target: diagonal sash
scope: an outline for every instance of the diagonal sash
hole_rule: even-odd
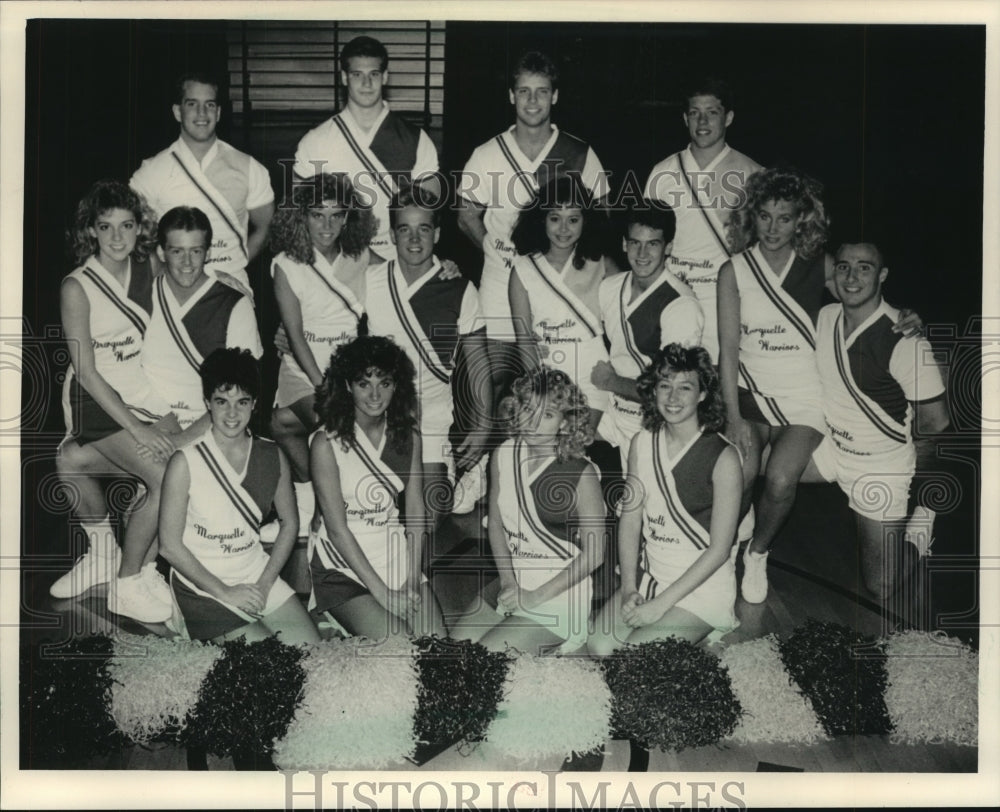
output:
[[[857,388],[850,371],[849,358],[845,357],[845,348],[841,340],[841,328],[842,312],[837,317],[835,324],[833,337],[834,349],[838,372],[846,389],[859,408],[878,430],[894,441],[905,444],[907,440],[906,435],[883,420],[869,404],[865,396]]]
[[[208,201],[236,237],[244,255],[249,261],[249,254],[241,231],[236,224],[238,221],[228,202],[217,200],[207,189],[212,187],[209,179],[199,167],[196,173],[202,176],[202,184],[197,180],[194,172],[186,165],[177,152],[172,150],[171,154],[191,182]]]
[[[708,212],[702,203],[692,183],[684,164],[683,160],[682,153],[678,153],[678,162],[681,170],[681,174],[685,181],[692,197],[693,201],[703,217],[709,229],[717,241],[722,250],[728,258],[732,255],[724,239],[720,234],[711,219]]]
[[[334,286],[319,270],[314,263],[309,263],[309,266],[332,294],[350,311],[354,314],[360,323],[363,316],[363,308],[359,305],[350,301],[345,294],[337,290]]]
[[[85,266],[80,272],[90,280],[133,325],[137,329],[141,336],[145,335],[147,324],[147,318],[144,311],[137,312],[128,302],[116,293],[111,286],[92,268]]]
[[[661,437],[665,441],[665,434],[661,428],[654,432],[651,439],[653,467],[659,488],[664,498],[667,510],[675,524],[687,537],[696,548],[703,550],[709,548],[710,538],[702,526],[697,523],[684,508],[676,488],[676,483],[672,474],[667,476],[664,455],[661,449]],[[687,453],[701,435],[699,433],[680,457]]]
[[[215,456],[205,440],[197,442],[194,447],[205,463],[209,471],[216,480],[233,505],[251,528],[255,534],[259,534],[261,517],[259,510],[252,498],[245,498],[245,492],[241,485],[234,485],[227,474],[224,466]]]
[[[560,290],[560,286],[565,287],[561,279],[558,279],[559,285],[539,265],[534,255],[529,255],[528,259],[545,285],[573,312],[579,322],[585,325],[593,338],[599,334],[598,330],[576,305],[573,300],[577,299],[568,288],[564,291]]]
[[[794,301],[784,289],[773,284],[773,274],[764,271],[751,249],[743,253],[749,268],[762,290],[771,302],[798,331],[808,343],[813,350],[816,346],[816,339],[815,330],[808,316],[798,303]]]
[[[184,358],[196,373],[200,373],[201,365],[204,360],[192,342],[180,317],[175,317],[166,290],[165,277],[161,276],[156,281],[156,296],[169,333]]]
[[[778,405],[777,400],[771,397],[764,395],[750,374],[748,369],[743,362],[739,362],[738,367],[740,376],[746,385],[747,390],[751,392],[759,404],[762,399],[765,405],[769,408],[774,418],[778,421],[780,425],[790,425],[790,421],[786,418]]]
[[[514,171],[516,176],[521,182],[529,194],[529,201],[533,201],[538,191],[536,187],[534,174],[523,169],[520,165],[507,144],[504,140],[502,135],[498,135],[495,139],[502,154]],[[533,181],[528,181],[529,177]]]
[[[519,439],[515,443],[512,455],[513,460],[514,488],[516,494],[521,515],[536,538],[552,551],[556,557],[565,560],[574,558],[578,551],[569,547],[565,541],[559,538],[546,529],[537,512],[536,507],[530,493],[530,484],[523,472],[523,468],[526,461],[524,457],[525,443]],[[540,467],[537,473],[542,473],[548,464]]]
[[[374,160],[366,149],[361,146],[351,132],[346,122],[338,114],[331,119],[337,127],[348,146],[362,165],[373,177],[386,197],[391,199],[396,191],[396,185],[387,171],[379,169]]]
[[[636,364],[640,372],[644,369],[648,362],[647,362],[635,343],[630,324],[628,320],[627,311],[628,304],[625,300],[626,292],[629,286],[631,279],[631,274],[625,273],[619,296],[620,302],[619,312],[620,314],[620,324],[624,339],[625,346],[628,353]]]
[[[379,465],[375,458],[363,447],[364,441],[356,435],[352,448],[357,454],[360,460],[371,473],[379,483],[383,485],[389,493],[392,500],[396,499],[400,493],[401,487],[397,487],[389,477],[382,466]]]
[[[412,344],[423,362],[435,377],[445,384],[450,382],[450,374],[440,366],[438,359],[434,358],[421,339],[423,333],[408,301],[400,292],[395,277],[395,261],[390,261],[386,268],[390,296],[398,319]]]

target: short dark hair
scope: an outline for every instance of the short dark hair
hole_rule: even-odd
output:
[[[413,206],[431,213],[432,217],[432,223],[436,229],[440,224],[440,211],[441,203],[439,198],[434,193],[418,184],[401,188],[390,202],[389,211],[390,230],[395,230],[399,212],[406,207]]]
[[[718,98],[722,106],[727,112],[734,109],[735,98],[730,85],[724,80],[712,77],[703,77],[698,80],[689,84],[685,90],[682,109],[686,112],[692,98],[699,95],[712,96]]]
[[[652,229],[662,231],[665,243],[672,242],[676,233],[676,216],[672,208],[660,201],[644,199],[639,204],[630,206],[627,210],[623,219],[623,236],[627,237],[629,228],[633,225],[645,226]]]
[[[387,70],[389,59],[387,50],[381,42],[369,36],[362,35],[352,39],[341,49],[340,60],[341,70],[346,73],[350,70],[349,59],[356,57],[373,57],[380,59],[380,70],[383,72]]]
[[[526,73],[543,75],[549,78],[553,92],[558,88],[559,70],[555,62],[547,55],[539,51],[528,51],[520,56],[514,65],[510,75],[510,89],[515,89],[519,75]]]
[[[879,270],[888,266],[887,265],[885,254],[880,245],[869,239],[864,239],[850,240],[849,239],[841,242],[833,255],[835,260],[840,251],[849,245],[863,245],[871,247],[874,251],[877,257]]]
[[[175,103],[179,105],[183,104],[185,89],[185,84],[189,82],[194,82],[211,86],[215,89],[217,102],[219,101],[220,81],[213,75],[203,71],[192,71],[186,73],[179,77],[175,84]]]
[[[198,208],[187,206],[178,206],[169,210],[160,218],[157,228],[157,243],[161,248],[165,248],[167,235],[171,231],[203,231],[206,235],[206,249],[210,247],[212,242],[212,227],[207,215]]]
[[[226,391],[235,387],[245,392],[255,400],[258,400],[261,387],[259,365],[249,349],[233,348],[217,348],[203,362],[200,371],[203,395],[206,401],[219,389]]]

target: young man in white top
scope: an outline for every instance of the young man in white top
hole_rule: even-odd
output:
[[[274,195],[267,170],[251,156],[236,149],[217,137],[216,129],[221,117],[221,107],[218,97],[219,83],[209,75],[191,73],[182,76],[178,82],[176,99],[171,110],[180,126],[179,139],[158,154],[145,160],[131,178],[130,186],[144,197],[158,218],[177,205],[196,207],[207,213],[214,237],[205,271],[210,275],[228,283],[225,274],[237,281],[244,292],[250,292],[246,267],[263,249],[274,210]]]
[[[369,246],[371,251],[386,260],[395,259],[396,249],[390,238],[389,203],[401,189],[417,183],[438,198],[441,194],[437,152],[427,133],[391,111],[383,96],[383,89],[388,81],[388,53],[384,45],[373,37],[359,36],[347,43],[340,55],[341,79],[347,90],[347,102],[341,111],[309,131],[299,142],[295,156],[294,173],[299,182],[322,173],[346,173],[366,205],[370,206],[378,222],[377,232]]]

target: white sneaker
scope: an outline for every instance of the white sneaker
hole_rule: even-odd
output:
[[[465,473],[455,486],[454,505],[451,512],[458,515],[464,515],[470,513],[486,493],[486,459],[485,454],[476,465]]]
[[[260,542],[267,544],[272,544],[275,542],[280,531],[280,522],[276,519],[264,525],[260,529]]]
[[[146,623],[164,623],[172,614],[172,609],[152,596],[141,573],[134,576],[114,579],[111,583],[107,599],[108,610],[115,614],[125,616]]]
[[[141,568],[140,575],[147,590],[156,601],[172,608],[173,604],[173,597],[170,588],[165,579],[156,568],[155,562],[149,562]]]
[[[752,503],[750,508],[740,522],[737,531],[737,542],[748,542],[752,540],[755,528],[755,510]]]
[[[119,547],[113,544],[109,555],[92,541],[89,550],[78,558],[71,570],[65,573],[52,584],[49,591],[51,596],[58,599],[74,598],[85,593],[93,587],[110,581],[116,577],[120,566],[121,555]]]
[[[742,598],[747,602],[754,604],[762,603],[766,598],[768,589],[767,572],[767,561],[769,553],[762,554],[751,552],[749,545],[743,555],[744,571],[741,587]]]

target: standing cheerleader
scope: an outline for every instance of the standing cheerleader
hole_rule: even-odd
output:
[[[386,337],[362,336],[337,348],[318,392],[316,405],[321,424],[310,440],[310,467],[321,515],[318,532],[310,534],[309,555],[313,586],[310,608],[328,613],[350,633],[378,640],[393,632],[446,635],[439,604],[420,568],[428,527],[424,504],[420,435],[417,428],[414,366],[404,351]],[[400,523],[397,503],[401,494],[405,526]]]
[[[722,634],[738,626],[734,611],[736,584],[733,551],[742,487],[739,453],[718,432],[723,426],[725,412],[717,376],[706,349],[672,344],[657,352],[638,382],[644,426],[631,442],[628,465],[629,481],[618,529],[621,589],[604,605],[588,644],[593,656],[604,656],[625,643],[636,644],[674,636],[697,643],[714,630]]]

